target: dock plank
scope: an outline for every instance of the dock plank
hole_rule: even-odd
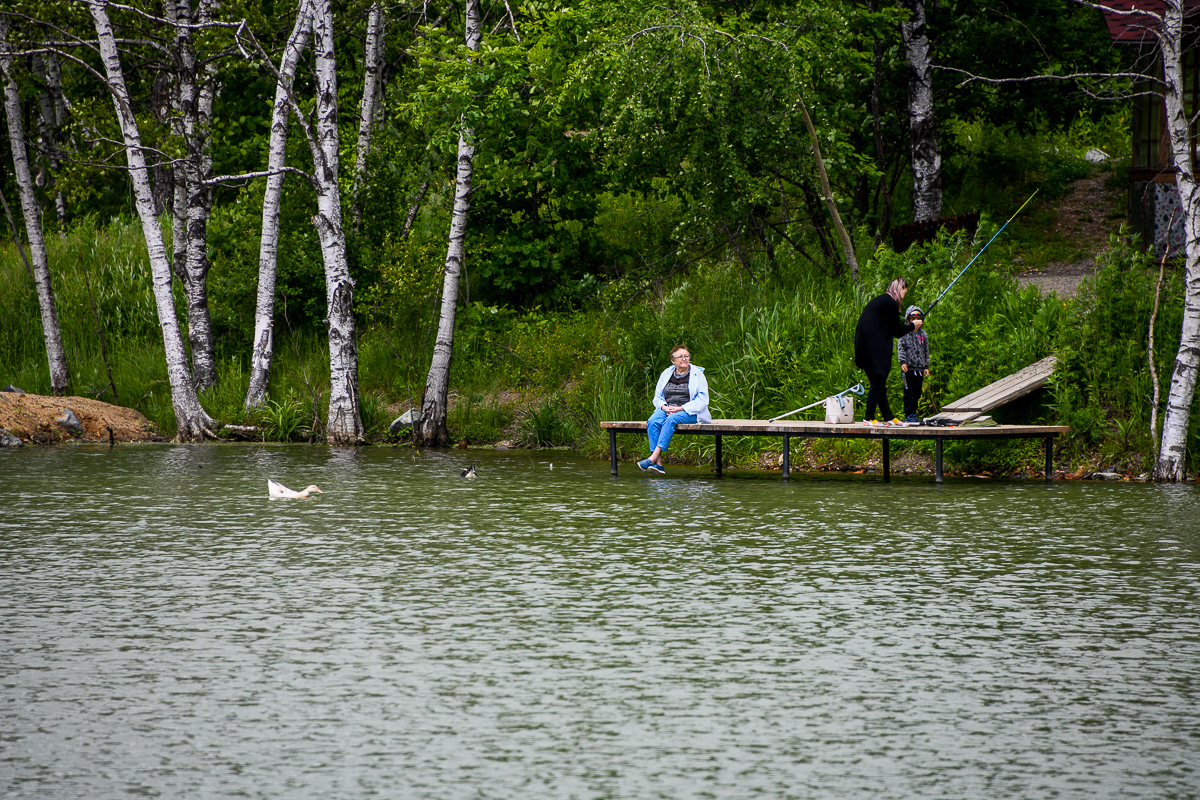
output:
[[[1006,404],[1043,386],[1048,382],[1057,364],[1057,358],[1052,355],[982,388],[964,397],[943,405],[940,413],[933,418],[963,422]]]
[[[717,419],[709,423],[681,424],[674,430],[677,435],[713,435],[715,442],[715,472],[719,477],[722,473],[722,440],[724,436],[746,436],[779,437],[784,442],[781,468],[784,480],[788,480],[790,443],[793,438],[841,438],[875,440],[881,443],[884,481],[890,480],[890,442],[898,440],[926,441],[935,444],[935,482],[943,483],[943,446],[945,442],[957,440],[1044,439],[1045,457],[1045,480],[1051,480],[1053,473],[1053,443],[1056,438],[1069,432],[1069,427],[1048,425],[882,426],[867,426],[860,423],[830,424],[820,421],[791,421],[772,423],[766,420]],[[643,420],[601,421],[600,427],[609,431],[611,475],[616,478],[618,470],[618,448],[617,435],[621,433],[645,435],[647,423]]]
[[[974,427],[957,428],[929,426],[902,427],[898,426],[866,426],[859,422],[848,424],[828,424],[821,421],[793,421],[770,423],[766,420],[728,419],[715,419],[710,423],[680,424],[676,429],[676,434],[773,436],[826,437],[912,439],[945,438],[1017,438],[1032,436],[1065,434],[1070,429],[1065,426],[1043,425],[997,425],[984,428]],[[601,428],[624,433],[640,433],[646,430],[646,421],[642,420],[624,421],[600,421]]]

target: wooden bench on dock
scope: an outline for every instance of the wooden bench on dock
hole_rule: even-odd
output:
[[[678,425],[674,435],[710,435],[715,437],[715,467],[717,475],[721,475],[723,464],[722,445],[724,436],[756,436],[779,437],[783,439],[782,472],[785,481],[790,477],[790,444],[792,438],[837,438],[874,439],[881,442],[884,481],[890,481],[890,442],[894,440],[933,441],[935,445],[935,481],[943,483],[943,446],[946,441],[1013,439],[1044,439],[1045,479],[1049,482],[1053,476],[1053,442],[1059,436],[1069,432],[1069,427],[1048,425],[960,425],[1046,384],[1054,368],[1055,358],[1051,356],[949,404],[934,419],[952,426],[870,427],[859,422],[839,425],[820,422],[790,420],[770,423],[765,420],[717,419],[711,423]],[[618,464],[616,437],[618,433],[646,433],[646,421],[601,421],[601,427],[609,430],[611,474],[616,477]]]

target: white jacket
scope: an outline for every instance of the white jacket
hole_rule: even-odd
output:
[[[696,416],[699,423],[712,423],[712,418],[708,409],[709,398],[707,381],[704,375],[704,369],[693,364],[690,367],[688,386],[690,400],[682,407],[686,412]],[[671,375],[675,370],[675,366],[670,366],[663,371],[658,380],[654,398],[654,409],[659,409],[666,404],[664,392],[667,383]]]

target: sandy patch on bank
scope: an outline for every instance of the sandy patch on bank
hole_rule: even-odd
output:
[[[115,440],[124,442],[147,441],[164,441],[150,421],[139,412],[85,397],[50,397],[38,395],[0,392],[0,430],[6,430],[23,441],[46,444],[74,440],[108,441],[110,426]],[[71,409],[80,420],[83,430],[83,437],[73,437],[55,423],[64,408]]]

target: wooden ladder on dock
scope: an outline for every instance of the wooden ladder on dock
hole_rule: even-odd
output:
[[[959,424],[978,418],[986,412],[1006,404],[1043,386],[1047,383],[1057,364],[1056,356],[1051,355],[1006,377],[1000,379],[964,397],[942,406],[942,410],[930,419]]]

